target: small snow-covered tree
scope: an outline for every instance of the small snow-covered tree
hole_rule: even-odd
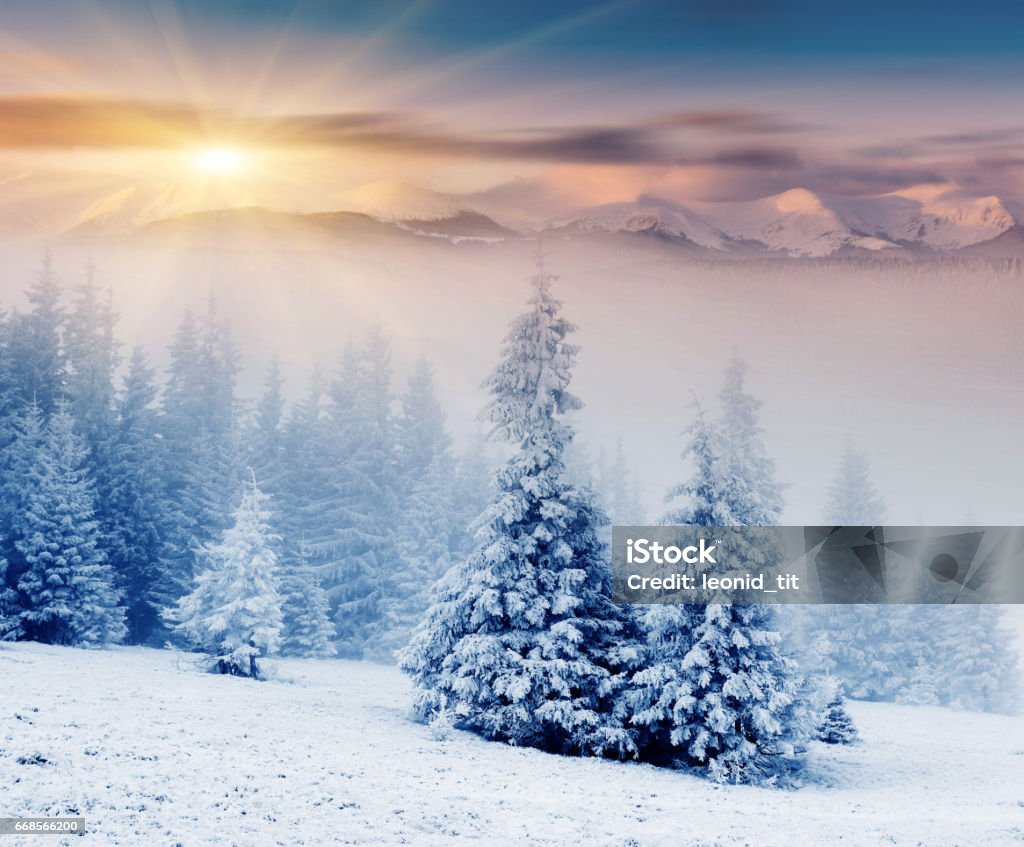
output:
[[[335,628],[331,620],[329,601],[317,574],[306,562],[300,551],[299,557],[293,566],[284,570],[280,579],[282,600],[283,632],[281,651],[282,655],[310,658],[328,658],[336,655],[337,651],[333,643]]]
[[[970,605],[934,606],[917,610],[919,619],[918,634],[922,644],[920,661],[925,666],[938,701],[956,708],[1007,714],[1019,714],[1022,692],[1018,653],[1013,643],[1015,634],[1003,625],[1003,607],[995,605]]]
[[[894,686],[893,700],[898,703],[904,705],[938,705],[939,699],[936,675],[933,669],[924,664],[917,664],[906,677],[901,679],[899,686]]]
[[[614,710],[625,620],[610,600],[610,571],[597,529],[605,519],[591,497],[570,486],[564,474],[563,452],[573,433],[562,417],[582,404],[568,389],[577,348],[566,340],[574,328],[561,314],[561,304],[551,294],[552,278],[540,265],[532,280],[534,291],[529,310],[514,321],[505,341],[500,362],[486,383],[491,398],[485,413],[496,434],[518,447],[515,454],[497,473],[495,498],[483,515],[475,549],[465,561],[450,569],[437,587],[432,608],[400,660],[416,685],[415,709],[424,720],[450,709],[456,725],[505,742],[576,755],[632,755],[635,746]]]
[[[94,518],[95,500],[94,488],[84,469],[88,453],[66,405],[60,402],[42,431],[34,462],[25,470],[23,510],[17,515],[14,545],[22,561],[17,585],[24,609],[20,615],[26,638],[49,643],[94,646],[120,641],[125,634],[124,613],[114,582],[114,574],[100,546],[100,527]],[[35,406],[30,412],[38,420],[29,429],[41,431]]]
[[[859,734],[847,709],[841,683],[836,679],[828,677],[828,681],[834,692],[829,700],[825,709],[824,717],[817,733],[818,740],[831,744],[851,745],[859,739]]]
[[[673,743],[682,747],[694,763],[707,766],[709,775],[718,781],[761,782],[790,769],[792,756],[797,751],[790,736],[803,728],[788,725],[798,692],[792,662],[779,652],[780,634],[773,629],[769,608],[756,605],[708,605],[693,634],[693,644],[681,661],[681,669],[691,687],[688,719],[673,727]]]
[[[884,524],[887,513],[885,502],[878,493],[872,481],[869,462],[864,455],[847,444],[842,454],[836,476],[828,488],[823,518],[829,525],[863,526],[876,526]]]
[[[278,651],[282,627],[281,601],[276,578],[277,558],[272,545],[276,540],[269,528],[269,512],[264,508],[268,497],[261,492],[254,480],[243,487],[241,501],[233,515],[233,524],[225,530],[218,542],[204,545],[200,552],[206,567],[198,576],[193,591],[181,599],[168,613],[176,628],[196,646],[214,657],[214,669],[219,673],[259,678],[258,658]]]
[[[9,585],[7,573],[9,565],[5,559],[0,558],[0,641],[16,641],[22,636],[21,612],[18,602],[17,591]]]

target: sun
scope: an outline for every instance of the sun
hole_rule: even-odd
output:
[[[248,162],[248,157],[244,151],[238,148],[228,147],[207,147],[199,150],[195,155],[194,164],[197,169],[209,175],[227,175],[236,174],[245,169]]]

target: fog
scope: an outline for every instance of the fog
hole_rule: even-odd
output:
[[[560,276],[555,289],[578,330],[579,355],[574,390],[587,403],[575,421],[592,454],[621,437],[652,519],[660,513],[663,492],[688,472],[680,456],[694,395],[714,410],[723,365],[735,354],[749,361],[749,387],[762,401],[763,436],[787,487],[785,520],[794,524],[820,521],[823,493],[847,438],[870,457],[877,486],[888,502],[890,523],[1019,523],[1024,512],[1022,427],[1024,412],[1021,276],[993,264],[942,262],[890,266],[864,262],[699,262],[651,237],[545,241],[546,267]],[[196,234],[178,230],[133,238],[51,242],[55,266],[68,289],[79,282],[90,257],[97,265],[99,283],[113,287],[123,343],[143,345],[162,368],[167,346],[186,306],[202,309],[211,290],[231,323],[242,354],[241,394],[254,396],[270,356],[279,355],[293,397],[302,391],[316,362],[329,374],[346,344],[378,321],[392,340],[396,393],[418,355],[433,360],[451,431],[465,445],[485,396],[478,387],[494,363],[505,328],[529,297],[535,242],[451,243],[445,239],[263,232]],[[22,293],[39,264],[43,245],[24,243],[0,248],[4,307],[24,304]]]

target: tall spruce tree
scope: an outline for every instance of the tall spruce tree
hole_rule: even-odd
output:
[[[330,389],[326,411],[330,428],[332,462],[325,492],[315,509],[318,532],[305,540],[308,553],[330,597],[338,633],[338,652],[345,657],[381,659],[387,657],[382,643],[385,621],[387,577],[397,560],[395,538],[398,510],[398,469],[393,416],[391,412],[390,361],[388,343],[379,328],[372,329],[362,347],[349,346]]]
[[[122,640],[125,632],[124,617],[113,573],[101,547],[99,524],[94,520],[95,492],[85,469],[88,449],[74,430],[74,422],[66,405],[58,405],[44,428],[37,421],[27,429],[41,430],[36,456],[23,482],[27,489],[23,511],[18,515],[14,545],[23,563],[17,584],[24,608],[21,615],[25,636],[31,639],[58,644],[99,645]],[[38,418],[38,411],[29,412]]]
[[[338,634],[335,619],[338,595],[344,590],[344,577],[353,575],[339,564],[357,538],[361,515],[358,495],[362,489],[350,483],[351,444],[346,437],[352,432],[340,424],[348,421],[333,404],[339,400],[337,384],[333,402],[318,371],[314,373],[306,396],[293,407],[283,428],[279,507],[275,519],[283,538],[280,568],[285,620],[284,651],[291,655],[322,657],[336,655]],[[354,369],[356,365],[354,349],[344,361]],[[347,378],[352,375],[342,367]]]
[[[762,403],[745,389],[746,364],[741,359],[735,359],[726,367],[724,385],[719,396],[722,409],[721,433],[723,441],[723,460],[728,464],[733,492],[730,498],[733,518],[739,526],[776,526],[781,519],[783,508],[782,488],[775,479],[775,466],[762,443],[758,412]]]
[[[407,390],[402,398],[402,413],[397,423],[397,442],[399,473],[403,485],[411,485],[423,477],[438,455],[449,451],[452,441],[445,428],[445,416],[435,390],[433,365],[425,358],[419,358],[409,379]]]
[[[283,470],[282,463],[284,444],[284,384],[278,359],[274,357],[269,364],[264,381],[264,389],[256,410],[253,433],[250,442],[250,465],[253,469],[264,490],[273,495],[277,494],[281,486]]]
[[[105,502],[106,546],[125,599],[129,641],[133,643],[158,643],[165,634],[160,612],[181,595],[179,575],[167,571],[168,562],[177,558],[168,554],[166,546],[172,534],[170,525],[172,513],[164,483],[164,460],[159,439],[159,413],[156,406],[157,390],[154,372],[140,347],[132,351],[118,404],[118,418],[110,447],[107,478],[110,482]]]
[[[388,573],[380,651],[388,660],[408,642],[412,630],[422,619],[428,607],[432,586],[452,563],[452,545],[456,538],[453,528],[453,482],[455,466],[450,450],[450,438],[445,429],[445,419],[434,389],[433,368],[426,359],[421,359],[410,378],[407,392],[402,399],[402,414],[398,424],[399,471],[403,501],[396,538],[397,566]]]
[[[19,578],[27,566],[17,546],[23,516],[27,510],[28,496],[31,490],[27,483],[30,473],[35,469],[42,449],[44,424],[42,414],[37,405],[32,404],[9,415],[2,430],[3,446],[0,452],[0,546],[0,572],[0,640],[15,640],[24,637],[22,614],[24,607],[18,587]]]
[[[397,540],[398,565],[389,576],[381,649],[389,659],[407,644],[414,629],[423,620],[429,606],[433,586],[452,564],[452,490],[451,486],[453,465],[450,454],[443,452],[436,456],[410,490],[401,517]]]
[[[456,725],[498,740],[570,754],[631,756],[636,749],[614,710],[627,622],[609,600],[610,575],[605,551],[596,530],[606,520],[591,498],[566,482],[562,457],[572,433],[563,416],[582,404],[568,389],[577,349],[566,340],[574,328],[561,314],[561,304],[550,294],[553,277],[540,266],[532,281],[534,291],[529,310],[514,321],[506,338],[498,366],[486,382],[491,398],[484,412],[496,435],[516,446],[515,455],[497,472],[495,497],[485,513],[474,552],[439,582],[433,605],[401,662],[416,684],[415,710],[425,719],[442,710],[452,713]]]
[[[170,347],[171,361],[160,423],[162,456],[169,516],[169,531],[163,568],[166,590],[179,596],[187,592],[199,567],[198,551],[224,530],[242,471],[236,424],[234,391],[237,372],[237,355],[227,322],[222,319],[212,295],[205,312],[199,320],[187,310]]]
[[[77,290],[75,300],[67,320],[65,347],[68,367],[67,392],[78,430],[88,447],[90,464],[96,474],[104,472],[115,419],[115,398],[114,375],[120,360],[115,332],[116,322],[111,293],[101,294],[95,280],[95,267],[90,263],[86,270],[86,280]]]
[[[893,701],[903,692],[916,685],[920,693],[921,679],[914,680],[918,651],[913,647],[913,610],[902,606],[870,605],[828,605],[809,610],[810,628],[816,631],[812,643],[820,668],[839,677],[848,696],[857,699]],[[848,443],[842,453],[836,475],[828,487],[823,519],[829,525],[878,526],[885,523],[887,509],[873,482],[867,458]]]
[[[19,409],[35,404],[45,418],[54,412],[58,403],[66,395],[66,362],[62,339],[66,312],[61,303],[62,291],[58,277],[53,267],[51,253],[47,250],[44,255],[41,268],[26,294],[31,308],[27,313],[13,316],[10,321],[8,346]]]

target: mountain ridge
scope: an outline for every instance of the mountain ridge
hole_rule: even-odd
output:
[[[530,226],[513,227],[498,222],[462,197],[393,181],[379,181],[337,197],[332,210],[312,212],[283,211],[261,203],[255,193],[229,183],[114,184],[99,180],[99,196],[90,199],[83,188],[75,196],[79,212],[69,200],[58,215],[45,215],[46,204],[24,204],[0,202],[0,222],[10,221],[9,230],[22,233],[36,229],[49,238],[55,228],[61,237],[148,237],[173,230],[182,235],[210,224],[241,234],[247,225],[260,232],[284,235],[300,232],[327,237],[356,233],[483,242],[537,238],[652,237],[693,254],[737,258],[754,256],[808,258],[848,255],[898,256],[947,254],[1024,256],[1024,207],[1001,196],[969,191],[953,183],[923,184],[872,196],[833,195],[800,187],[750,200],[681,202],[645,192],[632,201],[598,204]]]

